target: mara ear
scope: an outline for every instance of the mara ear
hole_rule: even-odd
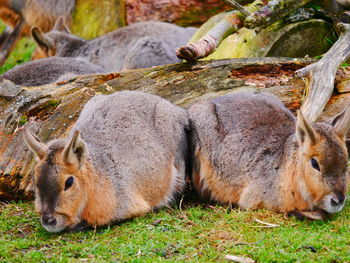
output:
[[[73,165],[80,169],[87,158],[88,154],[87,146],[85,142],[81,139],[79,131],[75,131],[74,135],[70,141],[66,146],[63,151],[63,160],[65,163]]]
[[[31,34],[33,38],[40,48],[41,49],[46,53],[49,54],[49,50],[53,50],[53,45],[51,42],[39,28],[35,27],[34,26],[31,30]]]
[[[23,132],[23,136],[26,143],[34,154],[35,154],[36,158],[36,159],[41,160],[45,158],[47,151],[47,147],[36,135],[31,132],[29,128],[25,127]]]
[[[301,145],[313,146],[319,142],[319,137],[311,125],[305,118],[301,112],[300,109],[297,113],[296,133],[300,144]]]
[[[53,26],[53,30],[54,30],[70,34],[71,32],[67,25],[66,24],[63,16],[62,16],[60,17],[56,20],[54,27]]]
[[[340,114],[337,116],[335,118],[332,123],[333,126],[335,131],[339,138],[343,140],[344,141],[350,127],[350,106]]]

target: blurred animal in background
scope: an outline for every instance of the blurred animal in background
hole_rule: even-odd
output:
[[[95,227],[143,215],[153,209],[168,205],[182,192],[185,184],[186,161],[188,154],[188,146],[186,129],[188,129],[188,115],[186,111],[157,96],[144,93],[129,91],[124,91],[106,95],[99,95],[92,98],[85,106],[72,130],[69,140],[57,139],[45,144],[28,129],[24,129],[24,138],[38,161],[35,169],[34,182],[36,196],[35,201],[36,210],[40,213],[42,227],[51,232],[59,232],[65,229],[80,228],[84,223]]]
[[[190,107],[189,112],[192,147],[194,152],[193,178],[193,185],[199,194],[222,203],[236,205],[244,209],[252,209],[265,208],[284,213],[294,213],[314,219],[323,219],[329,214],[339,212],[344,206],[349,179],[347,172],[348,162],[348,154],[345,142],[345,138],[350,126],[350,108],[334,119],[332,124],[318,122],[310,124],[299,111],[297,118],[274,96],[267,94],[257,94],[248,92],[228,95],[205,101],[199,102]]]
[[[132,24],[118,29],[100,37],[90,40],[86,40],[73,35],[65,24],[64,19],[60,18],[57,22],[53,30],[47,33],[43,33],[41,29],[36,27],[32,29],[32,35],[38,46],[37,50],[33,53],[33,59],[52,56],[67,57],[80,57],[85,59],[108,70],[112,70],[116,71],[141,68],[146,68],[159,65],[176,63],[180,62],[175,53],[175,48],[186,43],[195,32],[196,28],[185,28],[168,23],[151,21]]]
[[[82,59],[63,57],[49,57],[51,58],[46,58],[28,62],[17,66],[15,68],[11,69],[0,76],[0,82],[6,79],[9,80],[15,84],[21,86],[37,86],[60,81],[64,81],[78,75],[98,73],[103,73],[107,71],[101,67],[97,65],[92,64]]]
[[[32,27],[40,28],[43,32],[47,32],[53,28],[57,19],[62,16],[65,18],[67,25],[70,25],[72,12],[75,6],[75,0],[0,0],[0,18],[8,25],[0,37],[0,65],[2,65],[13,48],[15,43],[19,38],[21,34],[29,34]]]

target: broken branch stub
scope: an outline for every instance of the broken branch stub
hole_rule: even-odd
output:
[[[242,27],[244,14],[243,16],[240,12],[234,11],[229,17],[221,21],[213,28],[202,38],[199,41],[180,47],[176,50],[176,54],[178,58],[183,59],[187,61],[195,61],[201,58],[203,58],[211,54],[222,41],[229,35],[235,32]]]
[[[350,25],[348,24],[338,23],[337,28],[340,33],[339,38],[329,51],[324,55],[322,59],[315,63],[296,71],[296,74],[300,77],[307,77],[306,98],[301,108],[303,115],[310,121],[315,121],[319,117],[332,94],[334,89],[334,82],[337,70],[340,65],[350,57]]]
[[[233,10],[229,16],[227,16],[213,27],[204,37],[197,41],[178,48],[176,51],[177,58],[184,59],[187,61],[195,61],[199,59],[207,56],[214,52],[221,42],[229,35],[237,31],[243,27],[243,23],[246,15],[241,12],[237,10]],[[244,12],[248,14],[252,13],[259,9],[263,4],[263,0],[257,0],[245,7]]]

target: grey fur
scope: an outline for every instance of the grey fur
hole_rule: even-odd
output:
[[[175,49],[179,46],[186,44],[196,30],[195,28],[184,28],[169,23],[148,21],[137,23],[118,29],[103,36],[90,40],[85,40],[68,33],[54,30],[44,35],[47,40],[55,45],[56,51],[55,56],[68,57],[82,57],[94,64],[99,65],[105,69],[119,71],[123,69],[132,69],[141,68],[180,62],[175,53]]]
[[[127,191],[134,185],[152,185],[156,187],[161,178],[157,177],[157,170],[164,170],[172,155],[175,157],[174,162],[180,177],[180,181],[184,182],[185,170],[185,163],[187,151],[187,143],[185,133],[185,128],[188,124],[187,112],[156,96],[132,91],[125,91],[107,95],[97,95],[87,103],[74,128],[81,131],[82,138],[87,143],[91,160],[98,172],[108,176],[113,183],[116,191],[117,199],[122,198],[120,210],[116,212],[116,218],[122,218],[130,203],[132,193]]]
[[[17,66],[1,75],[0,76],[0,82],[5,79],[7,79],[11,81],[17,85],[24,86],[35,86],[42,85],[59,81],[67,80],[77,75],[99,73],[107,72],[102,67],[95,65],[81,59],[61,57],[50,57],[25,63]]]
[[[296,134],[296,118],[277,98],[268,94],[247,93],[232,94],[195,104],[189,109],[189,116],[192,133],[191,138],[193,146],[195,152],[201,151],[210,162],[217,180],[231,186],[239,192],[245,191],[239,202],[233,202],[244,208],[254,208],[263,207],[278,211],[288,197],[281,196],[282,179],[284,174],[298,168],[301,149]],[[332,176],[346,178],[347,152],[335,134],[332,126],[324,123],[316,123],[312,125],[316,132],[326,141],[324,158],[321,163],[325,168],[325,180],[332,184]],[[195,158],[194,171],[198,173],[200,163]],[[204,187],[208,187],[205,176],[201,177]],[[204,189],[209,191],[213,189]]]

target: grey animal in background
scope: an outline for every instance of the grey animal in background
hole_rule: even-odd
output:
[[[185,44],[195,32],[196,28],[185,28],[175,25],[169,23],[152,21],[136,23],[116,30],[105,35],[91,40],[85,40],[76,36],[71,34],[69,30],[64,24],[63,19],[58,19],[54,30],[44,34],[37,28],[32,28],[32,36],[38,45],[38,49],[33,55],[33,59],[51,56],[68,57],[81,57],[108,70],[118,71],[130,69],[145,68],[160,65],[180,62],[175,53],[177,47]]]
[[[186,111],[157,96],[138,92],[125,91],[107,95],[99,95],[92,98],[84,107],[72,131],[73,135],[69,140],[58,139],[45,144],[27,129],[24,130],[24,138],[38,160],[35,170],[34,180],[36,192],[35,205],[41,216],[41,222],[44,228],[51,232],[57,232],[78,227],[83,221],[92,226],[98,226],[142,215],[156,208],[164,206],[172,202],[176,196],[182,192],[185,181],[185,165],[188,153],[188,144],[185,130],[188,125],[188,116]]]
[[[194,150],[193,184],[199,194],[223,203],[237,205],[244,209],[252,209],[265,208],[284,213],[291,212],[314,219],[322,219],[330,213],[339,212],[344,206],[349,179],[347,172],[348,160],[348,155],[345,143],[345,137],[350,125],[350,108],[336,118],[332,125],[321,122],[310,124],[299,111],[297,119],[276,97],[266,94],[256,94],[248,92],[228,95],[206,101],[199,102],[190,107],[189,112],[192,146]]]
[[[29,34],[32,27],[39,27],[43,32],[47,32],[53,29],[56,21],[59,17],[64,17],[65,21],[70,25],[72,12],[75,6],[75,0],[0,0],[0,17],[5,23],[9,25],[0,36],[0,65],[2,65],[14,46],[15,43],[21,34]]]
[[[46,58],[28,62],[17,66],[1,75],[0,76],[0,82],[5,79],[9,80],[15,84],[21,86],[37,86],[55,82],[67,80],[77,75],[100,73],[106,72],[106,70],[99,66],[92,64],[81,59],[61,57],[49,57],[51,58]]]

